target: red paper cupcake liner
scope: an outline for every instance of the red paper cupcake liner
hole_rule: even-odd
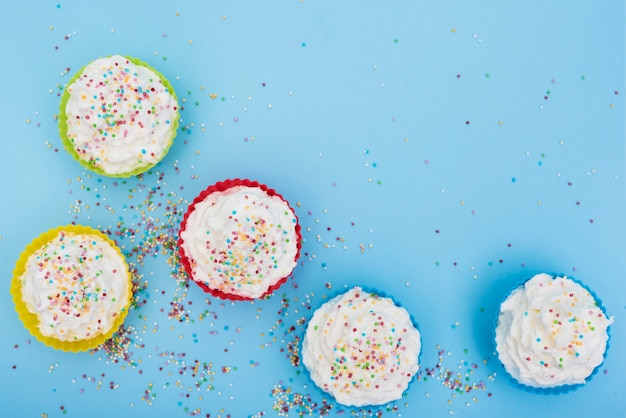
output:
[[[186,229],[188,218],[195,209],[196,205],[202,202],[211,194],[217,192],[222,192],[237,186],[242,186],[254,188],[259,188],[270,196],[278,198],[285,202],[293,214],[296,220],[295,230],[296,236],[296,254],[293,261],[297,263],[300,256],[302,236],[301,229],[297,215],[286,199],[273,189],[266,185],[253,180],[235,178],[218,182],[208,187],[197,196],[189,206],[180,225],[178,245],[181,262],[189,278],[197,284],[201,289],[210,294],[221,299],[237,301],[244,300],[254,300],[263,298],[271,294],[285,283],[292,273],[285,276],[272,285],[260,296],[256,298],[229,293],[216,289],[210,288],[206,283],[198,281],[194,278],[190,260],[184,250],[182,234]]]

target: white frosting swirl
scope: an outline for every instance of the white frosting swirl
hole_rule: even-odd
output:
[[[98,59],[87,65],[77,79],[66,88],[69,96],[65,110],[67,117],[67,137],[73,143],[75,151],[81,159],[111,175],[128,173],[142,167],[147,168],[157,163],[164,155],[175,135],[175,121],[178,117],[178,106],[175,96],[164,86],[160,77],[148,67],[135,64],[125,57],[117,55],[111,57]]]
[[[328,301],[317,310],[308,324],[302,347],[302,361],[310,373],[312,380],[322,389],[332,394],[339,403],[350,406],[380,405],[399,399],[419,369],[418,357],[421,349],[420,333],[414,326],[407,311],[396,305],[391,299],[363,291],[360,287],[355,287],[347,292]]]
[[[521,383],[530,386],[544,388],[584,383],[596,367],[602,363],[607,346],[608,334],[607,328],[614,320],[606,316],[592,296],[585,288],[567,277],[553,277],[547,274],[538,274],[511,293],[501,306],[496,329],[496,348],[500,359],[508,373]]]
[[[273,285],[291,273],[296,264],[297,249],[296,218],[292,210],[285,201],[276,196],[271,196],[258,187],[235,186],[223,191],[213,192],[196,205],[188,217],[185,229],[181,232],[182,244],[185,254],[188,258],[193,272],[193,279],[221,292],[252,298],[259,298]]]
[[[130,288],[127,268],[121,255],[107,241],[96,235],[60,231],[57,236],[31,254],[27,261],[24,272],[20,279],[22,286],[22,298],[30,312],[35,313],[39,321],[38,327],[42,335],[64,341],[72,341],[88,339],[110,331],[116,318],[128,303]]]

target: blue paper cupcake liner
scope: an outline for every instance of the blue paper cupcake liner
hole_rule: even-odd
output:
[[[366,409],[381,408],[385,406],[402,400],[411,389],[411,385],[415,382],[421,368],[422,368],[421,357],[423,350],[423,345],[422,334],[420,330],[419,325],[410,311],[404,307],[391,296],[384,292],[365,286],[355,284],[335,291],[328,295],[315,309],[311,309],[311,314],[307,321],[307,325],[304,331],[305,335],[314,313],[324,304],[356,287],[361,288],[363,292],[370,294],[374,294],[382,298],[386,298],[391,299],[395,306],[405,309],[412,324],[419,333],[420,349],[418,356],[418,369],[414,374],[410,380],[407,387],[403,392],[400,398],[395,400],[380,404],[370,404],[357,406],[344,404],[336,400],[333,394],[324,390],[316,384],[312,378],[309,370],[302,362],[301,365],[305,375],[310,382],[323,394],[330,397],[336,404],[344,408],[356,411]],[[304,335],[302,336],[299,352],[302,353],[302,348],[304,341]]]
[[[562,385],[551,387],[537,387],[524,384],[520,382],[508,372],[500,360],[500,356],[497,349],[496,336],[496,331],[500,313],[500,309],[498,309],[494,323],[492,334],[492,339],[494,351],[497,355],[498,360],[504,369],[508,378],[512,385],[526,392],[531,393],[545,395],[558,395],[573,392],[579,389],[589,383],[592,377],[596,375],[606,359],[610,344],[610,324],[607,328],[607,340],[602,362],[592,370],[592,371],[585,379],[585,383]],[[554,279],[558,277],[564,277],[576,283],[588,291],[595,301],[597,306],[608,319],[609,317],[600,298],[585,284],[579,280],[568,275],[563,274],[543,273],[550,276]],[[523,281],[512,287],[503,299],[501,304],[508,299],[512,292],[525,285],[532,277]]]

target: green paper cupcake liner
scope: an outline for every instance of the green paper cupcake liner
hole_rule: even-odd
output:
[[[180,114],[178,110],[170,125],[170,131],[171,138],[160,159],[154,163],[142,166],[128,172],[112,174],[107,172],[91,163],[81,158],[76,151],[72,142],[68,137],[67,128],[67,118],[66,109],[68,101],[70,97],[67,87],[71,85],[78,79],[89,64],[89,63],[84,66],[70,79],[66,85],[61,98],[58,120],[58,127],[61,140],[64,147],[68,153],[84,167],[100,175],[115,178],[126,178],[144,173],[157,165],[168,153],[175,139],[179,125]],[[172,85],[160,72],[148,64],[134,57],[122,56],[138,66],[142,66],[147,68],[154,72],[161,80],[163,84],[178,103],[178,98]]]

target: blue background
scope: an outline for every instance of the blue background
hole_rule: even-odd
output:
[[[9,417],[110,416],[296,416],[300,413],[360,416],[583,416],[624,417],[626,413],[626,293],[624,101],[625,89],[625,13],[623,1],[485,2],[443,1],[246,1],[56,2],[31,0],[4,4],[0,11],[4,58],[0,72],[3,137],[0,143],[1,214],[0,221],[0,314],[3,318],[0,342],[0,415]],[[141,277],[137,308],[126,318],[126,349],[73,354],[55,351],[34,340],[18,319],[8,291],[16,258],[31,240],[45,230],[71,221],[113,232]],[[293,205],[303,229],[303,254],[291,280],[265,301],[235,303],[220,301],[185,283],[171,247],[181,212],[200,191],[216,181],[237,177],[256,179],[273,187]],[[55,121],[63,87],[75,71],[95,58],[118,53],[145,60],[172,81],[183,107],[181,128],[170,152],[158,167],[145,175],[117,181],[87,172],[63,150]],[[423,332],[422,371],[403,399],[382,407],[362,410],[340,407],[312,384],[290,351],[304,334],[306,320],[325,299],[356,283],[383,291],[409,310]],[[614,320],[609,357],[588,385],[568,395],[544,396],[525,393],[511,384],[493,354],[492,329],[499,303],[516,283],[543,271],[573,275],[595,291]]]

